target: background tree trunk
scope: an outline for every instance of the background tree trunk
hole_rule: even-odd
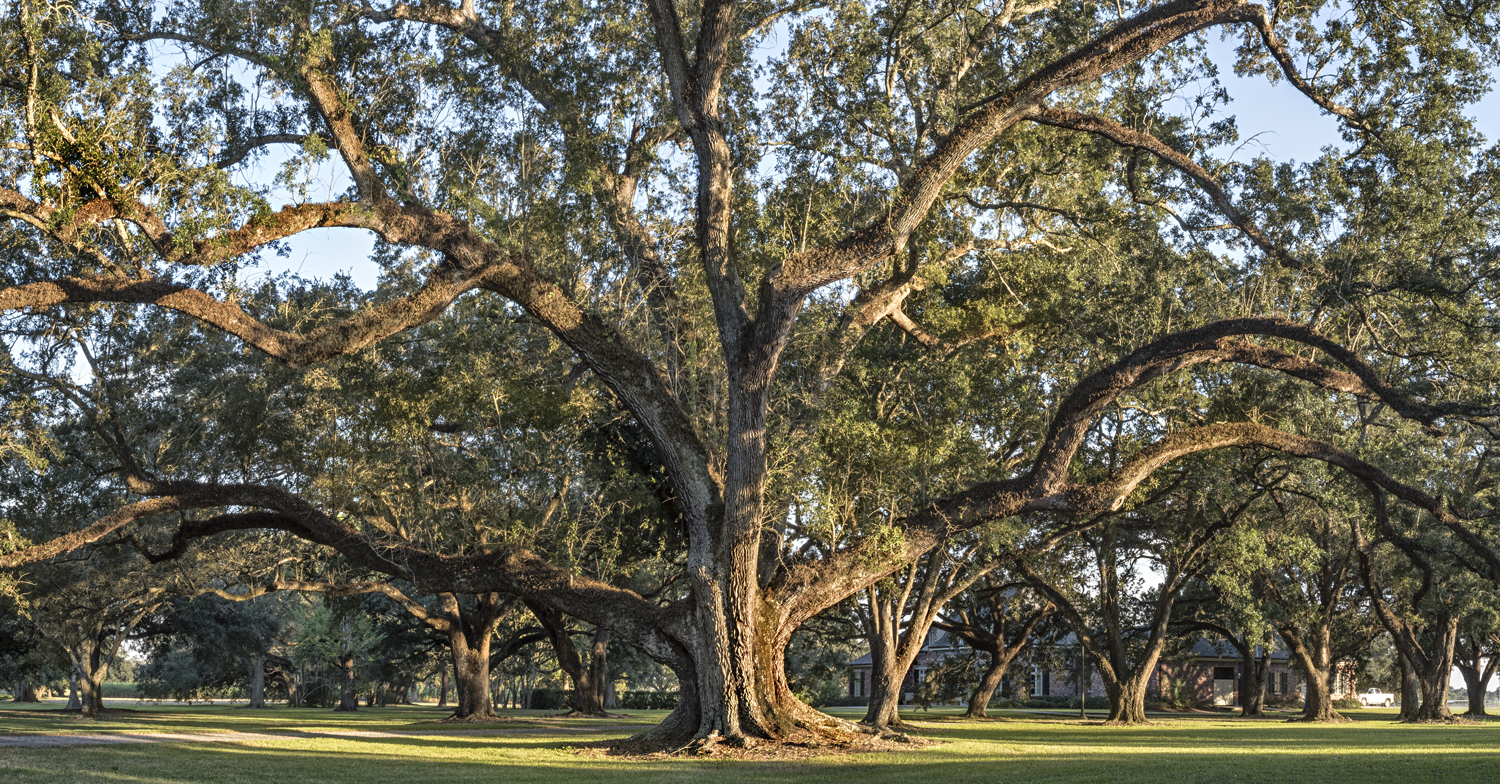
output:
[[[1475,667],[1464,664],[1457,665],[1463,677],[1466,685],[1468,707],[1464,715],[1472,717],[1482,717],[1487,716],[1485,705],[1485,695],[1488,684],[1490,672],[1488,667],[1483,671]]]
[[[79,694],[79,673],[76,666],[70,670],[69,689],[69,696],[66,710],[72,711],[82,709],[82,704]]]
[[[1414,668],[1405,655],[1398,650],[1397,655],[1401,679],[1400,690],[1401,703],[1398,719],[1404,722],[1416,721],[1421,701],[1420,683]]]
[[[874,727],[897,726],[902,725],[899,710],[906,671],[898,669],[895,640],[886,638],[883,628],[880,634],[871,637],[871,668],[869,698],[863,723]]]
[[[1249,643],[1242,651],[1242,666],[1243,670],[1241,702],[1241,715],[1245,717],[1264,717],[1265,691],[1270,662],[1269,651],[1262,649],[1260,657],[1254,656],[1258,646]]]
[[[568,631],[566,617],[556,610],[547,607],[535,606],[531,610],[544,627],[560,667],[573,682],[572,713],[588,716],[605,715],[602,679],[595,679],[591,666],[586,666]],[[600,640],[596,631],[595,650],[599,646]],[[607,645],[608,637],[606,632],[601,644]],[[607,659],[600,664],[607,667]]]
[[[1002,683],[1010,663],[1010,659],[990,653],[990,662],[982,678],[979,683],[971,694],[965,716],[969,718],[987,718],[987,706],[996,691]]]
[[[12,702],[33,703],[40,702],[35,690],[31,683],[25,679],[21,679],[16,682],[15,689]]]
[[[1306,675],[1306,692],[1304,696],[1304,713],[1298,720],[1309,722],[1330,722],[1342,720],[1342,716],[1333,708],[1330,681],[1330,670],[1327,666],[1320,668],[1305,666],[1303,671]]]
[[[255,654],[250,659],[249,681],[250,691],[248,708],[255,709],[262,709],[266,707],[264,696],[266,657],[262,654]]]
[[[340,670],[340,702],[334,711],[339,712],[356,712],[358,708],[358,699],[355,688],[355,680],[354,657],[353,652],[346,652],[342,653],[339,660]]]
[[[457,706],[453,719],[467,719],[498,718],[494,711],[490,696],[489,639],[487,635],[473,646],[464,634],[455,624],[456,632],[450,635],[450,644],[454,665]]]

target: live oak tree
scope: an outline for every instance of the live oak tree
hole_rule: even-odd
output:
[[[1175,606],[1171,629],[1184,637],[1181,641],[1186,647],[1205,636],[1217,638],[1239,654],[1241,663],[1237,691],[1242,717],[1263,717],[1267,690],[1271,677],[1270,667],[1276,647],[1274,630],[1266,623],[1253,585],[1237,585],[1236,569],[1215,570],[1211,568],[1207,579],[1190,583]],[[1213,561],[1225,558],[1233,547],[1215,547],[1210,557]],[[1235,532],[1253,537],[1254,531]]]
[[[1147,686],[1171,634],[1169,627],[1177,598],[1187,584],[1208,569],[1214,536],[1232,527],[1265,498],[1268,480],[1254,467],[1248,472],[1215,471],[1215,479],[1237,492],[1185,475],[1158,490],[1130,514],[1103,516],[1079,525],[1066,557],[1074,568],[1043,572],[1032,565],[1033,555],[1019,554],[1014,563],[1014,571],[1053,606],[1091,660],[1109,698],[1111,724],[1144,723]],[[1150,573],[1160,576],[1159,582],[1148,587]]]
[[[902,724],[898,709],[904,695],[906,678],[927,644],[935,622],[947,604],[1000,565],[1001,559],[993,556],[975,557],[973,552],[982,549],[977,541],[964,548],[935,548],[900,572],[866,589],[856,608],[870,648],[871,664],[868,708],[863,723],[876,728]]]
[[[1471,717],[1486,716],[1485,702],[1495,671],[1500,665],[1500,618],[1495,605],[1492,601],[1488,606],[1479,608],[1461,622],[1454,658],[1455,666],[1464,678],[1468,699],[1468,707],[1464,714]]]
[[[129,321],[133,304],[174,311],[262,352],[292,373],[382,350],[391,338],[474,302],[469,319],[513,322],[560,345],[631,417],[652,448],[680,539],[681,590],[649,598],[522,542],[487,550],[409,541],[286,473],[208,470],[209,461],[142,461],[134,437],[98,427],[118,456],[119,507],[74,532],[0,559],[7,566],[50,557],[113,534],[154,525],[179,544],[241,528],[288,531],[429,592],[509,593],[591,622],[675,671],[683,698],[653,736],[662,741],[771,738],[848,729],[795,699],[781,655],[798,626],[967,529],[1019,514],[1092,515],[1117,511],[1163,466],[1190,454],[1240,446],[1333,464],[1426,512],[1471,549],[1493,546],[1475,516],[1356,456],[1334,428],[1301,430],[1299,417],[1214,419],[1211,404],[1155,413],[1163,425],[1103,473],[1078,476],[1073,463],[1103,412],[1159,380],[1201,393],[1208,365],[1241,364],[1386,407],[1410,427],[1463,426],[1491,415],[1494,342],[1487,239],[1494,228],[1494,163],[1465,113],[1495,55],[1493,8],[1284,6],[1213,0],[1106,6],[1073,2],[822,6],[725,1],[567,4],[258,2],[51,6],[20,0],[0,33],[0,215],[6,219],[0,310],[22,325],[50,314],[107,313]],[[823,405],[869,333],[903,332],[912,354],[958,353],[996,385],[973,399],[1030,403],[1013,421],[974,420],[972,440],[1003,455],[970,485],[810,547],[784,534],[791,500],[816,467],[802,443],[827,422]],[[1216,158],[1237,137],[1202,55],[1206,37],[1224,31],[1240,43],[1238,69],[1283,81],[1338,123],[1351,148],[1302,168]],[[242,297],[236,271],[299,232],[332,226],[377,234],[391,285],[353,313],[259,306]],[[334,195],[300,176],[331,154],[353,185]],[[275,181],[250,166],[273,144],[292,156]],[[57,388],[58,374],[25,357],[10,376]],[[1185,93],[1201,96],[1186,115],[1171,110]],[[402,368],[370,366],[371,376],[398,377]]]
[[[993,572],[960,594],[945,607],[934,623],[935,627],[962,640],[976,651],[985,653],[988,657],[983,673],[970,695],[965,716],[972,719],[987,719],[987,706],[1003,682],[1011,664],[1029,648],[1037,638],[1047,636],[1047,622],[1055,617],[1055,607],[1018,582],[1007,581],[1009,574]]]
[[[1258,582],[1268,619],[1276,628],[1303,680],[1303,721],[1335,721],[1344,719],[1333,707],[1333,691],[1340,668],[1360,652],[1379,631],[1379,622],[1373,617],[1361,588],[1356,538],[1351,529],[1348,506],[1318,490],[1336,483],[1315,478],[1310,484],[1313,491],[1298,495],[1275,493],[1280,517],[1265,533],[1267,550],[1275,554],[1253,578]]]

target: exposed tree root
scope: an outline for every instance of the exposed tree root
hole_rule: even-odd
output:
[[[464,717],[460,717],[455,714],[433,723],[452,724],[528,724],[533,722],[492,714],[476,714]]]
[[[761,760],[796,759],[824,756],[904,750],[934,745],[937,741],[901,733],[856,732],[838,738],[802,730],[778,740],[755,739],[743,736],[725,737],[714,735],[686,743],[663,744],[661,740],[642,735],[620,740],[604,741],[584,745],[578,753],[585,755],[642,758],[709,756],[717,758]]]
[[[567,718],[571,719],[576,718],[587,719],[602,718],[617,719],[634,718],[628,714],[615,714],[602,711],[595,713],[591,713],[574,710],[566,713],[553,716],[550,718]]]
[[[1446,717],[1436,718],[1417,718],[1402,720],[1400,723],[1412,725],[1477,725],[1487,723],[1483,721],[1475,721],[1473,718],[1466,715],[1450,715]]]
[[[1329,718],[1315,718],[1298,716],[1287,719],[1287,723],[1345,723],[1352,722],[1353,720],[1336,712],[1334,712]]]

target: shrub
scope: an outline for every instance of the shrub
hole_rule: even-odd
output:
[[[529,708],[539,710],[557,710],[567,706],[572,692],[559,689],[534,689],[530,694]]]
[[[1348,695],[1333,701],[1333,707],[1338,710],[1358,709],[1363,707],[1357,696]]]
[[[1058,696],[1046,696],[1042,697],[1033,697],[1022,703],[1016,706],[1035,709],[1048,709],[1077,708],[1079,703],[1078,697]],[[1107,697],[1087,697],[1087,709],[1108,709],[1109,702]],[[1012,699],[1007,702],[1017,702]]]
[[[620,709],[650,710],[655,709],[672,709],[676,707],[678,700],[678,692],[654,691],[625,691],[617,694],[616,703]]]

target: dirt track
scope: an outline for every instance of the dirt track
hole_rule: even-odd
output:
[[[588,727],[541,727],[533,726],[499,729],[440,729],[388,732],[351,730],[271,733],[226,732],[222,733],[169,733],[135,732],[99,734],[21,735],[0,735],[0,749],[9,748],[67,747],[151,743],[199,743],[280,741],[299,738],[392,739],[419,736],[466,736],[605,732],[622,731],[639,731],[642,727],[627,725],[611,725]]]

